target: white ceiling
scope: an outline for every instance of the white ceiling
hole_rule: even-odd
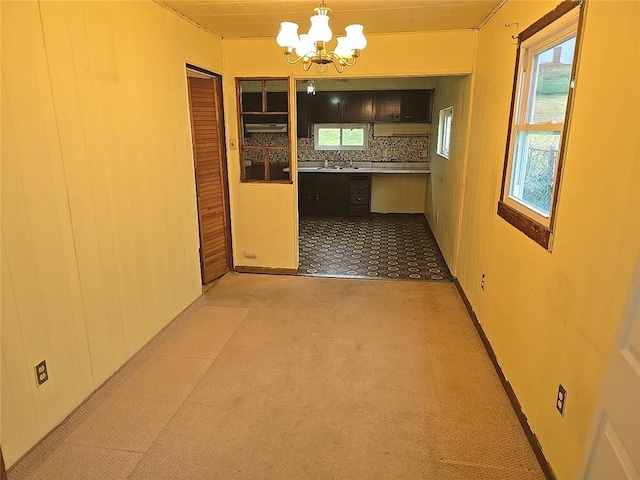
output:
[[[394,33],[477,28],[502,1],[497,0],[324,0],[330,9],[330,25],[335,35],[343,32],[346,25],[354,23],[364,24],[365,33]],[[291,21],[300,25],[299,34],[309,30],[309,17],[314,14],[313,9],[319,5],[320,0],[261,0],[157,0],[158,2],[173,9],[210,31],[224,38],[263,37],[275,37],[278,33],[280,21]]]

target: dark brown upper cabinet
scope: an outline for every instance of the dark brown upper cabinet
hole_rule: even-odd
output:
[[[310,136],[309,132],[308,109],[308,99],[309,95],[305,92],[297,92],[296,99],[297,123],[297,138],[307,138]]]
[[[416,90],[362,91],[324,92],[318,92],[314,95],[307,95],[306,103],[307,111],[307,124],[324,123],[365,123],[376,122],[380,123],[411,122],[430,123],[432,118],[433,98],[434,90]]]
[[[315,95],[310,95],[308,99],[308,113],[309,123],[338,123],[342,122],[342,92],[316,92]]]
[[[406,90],[401,92],[401,107],[400,111],[401,115],[401,122],[412,122],[431,123],[432,119],[433,97],[433,90]]]
[[[348,92],[342,92],[342,121],[348,123],[368,123],[373,121],[373,94],[369,91],[352,91]]]
[[[377,91],[375,94],[375,121],[380,123],[397,122],[401,120],[401,91]]]
[[[432,118],[433,96],[433,90],[426,90],[381,91],[375,92],[375,121],[380,123],[395,122],[411,122],[430,123]]]

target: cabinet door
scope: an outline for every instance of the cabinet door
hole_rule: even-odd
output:
[[[313,174],[307,174],[303,173],[299,175],[298,197],[299,215],[313,215],[314,190]]]
[[[319,181],[315,183],[314,214],[318,215],[339,216],[343,216],[348,215],[349,209],[349,183],[342,181]],[[339,174],[327,174],[330,175],[341,175]]]
[[[342,92],[342,99],[343,121],[350,123],[356,123],[361,122],[368,123],[373,121],[373,97],[372,92],[361,91]]]
[[[342,122],[342,94],[339,92],[316,92],[316,94],[309,97],[308,102],[308,117],[310,123],[338,123]]]
[[[308,107],[308,95],[304,92],[298,92],[296,105],[297,111],[297,138],[309,138]]]
[[[375,122],[400,122],[401,106],[401,91],[379,91],[375,93]]]
[[[433,100],[433,90],[407,90],[402,92],[401,97],[401,122],[417,122],[430,123]]]

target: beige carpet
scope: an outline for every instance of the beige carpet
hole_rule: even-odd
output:
[[[46,440],[12,470],[9,479],[92,479],[401,479],[544,479],[529,445],[454,286],[447,283],[340,279],[230,274],[216,282],[206,293],[206,304],[188,319],[174,322]]]

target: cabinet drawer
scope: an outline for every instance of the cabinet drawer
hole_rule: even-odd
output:
[[[350,204],[352,205],[356,204],[357,205],[362,205],[360,204],[368,205],[369,201],[369,197],[368,193],[361,194],[355,193],[351,193],[350,196]]]
[[[362,193],[368,193],[369,191],[369,183],[367,182],[351,182],[350,187],[350,192],[351,194]]]
[[[367,205],[350,205],[349,208],[349,215],[354,216],[359,216],[357,215],[365,216],[369,214],[369,206]]]

